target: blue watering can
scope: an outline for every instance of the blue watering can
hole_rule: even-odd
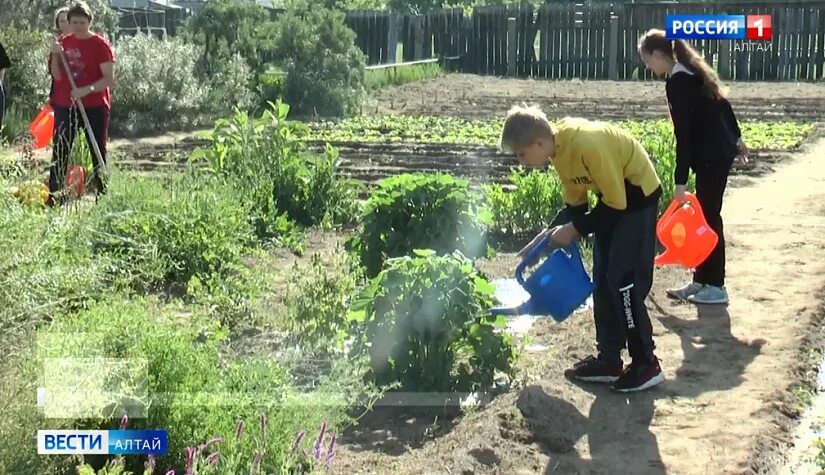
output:
[[[594,286],[590,277],[584,268],[578,245],[574,242],[567,250],[555,249],[525,281],[523,274],[529,263],[533,262],[550,243],[549,237],[544,237],[526,256],[516,268],[515,275],[518,282],[530,296],[529,300],[517,307],[497,307],[490,310],[493,315],[549,315],[559,322],[564,321],[575,310],[584,304],[593,291]]]

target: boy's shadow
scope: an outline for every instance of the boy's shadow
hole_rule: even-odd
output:
[[[615,473],[616,467],[622,467],[623,473],[661,475],[666,473],[659,453],[657,440],[648,428],[653,418],[655,398],[662,397],[662,392],[656,389],[638,394],[624,395],[614,393],[605,385],[573,382],[578,386],[596,396],[586,417],[574,405],[560,398],[547,394],[540,386],[531,386],[522,390],[517,404],[532,434],[532,438],[550,458],[544,474],[572,474]],[[591,460],[582,459],[574,448],[575,444],[586,434]]]
[[[687,320],[673,316],[664,309],[653,298],[651,300],[661,315],[658,319],[668,331],[679,335],[684,356],[675,378],[668,381],[670,391],[681,397],[692,398],[707,392],[733,389],[743,383],[743,376],[747,367],[759,354],[766,341],[760,338],[749,342],[738,340],[731,332],[731,317],[726,305],[697,305],[697,319]],[[663,366],[667,366],[667,362],[663,362]]]

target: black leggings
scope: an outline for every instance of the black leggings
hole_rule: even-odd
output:
[[[98,194],[104,194],[106,190],[104,171],[107,158],[107,149],[109,117],[109,109],[105,107],[85,108],[96,141],[101,153],[103,164],[99,163],[94,151],[91,140],[86,132],[82,117],[78,108],[68,108],[57,106],[53,106],[55,118],[53,141],[53,158],[50,170],[49,182],[50,202],[51,204],[53,195],[64,187],[69,160],[75,137],[79,128],[84,130],[91,155],[94,170],[90,181],[96,186]]]
[[[720,159],[708,165],[701,165],[696,171],[696,195],[708,224],[717,234],[719,239],[717,245],[707,259],[694,270],[693,282],[720,287],[725,285],[725,242],[723,221],[721,215],[724,194],[729,174],[732,164],[731,160]]]

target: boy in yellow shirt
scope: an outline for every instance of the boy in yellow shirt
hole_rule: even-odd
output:
[[[577,363],[565,373],[571,379],[588,382],[612,383],[612,389],[622,393],[645,390],[664,381],[659,363],[654,353],[651,322],[644,302],[652,286],[656,241],[655,231],[661,185],[653,164],[641,144],[630,134],[609,124],[568,117],[560,120],[554,131],[541,109],[526,106],[512,108],[507,114],[501,135],[501,148],[516,154],[521,165],[531,168],[544,168],[550,164],[556,170],[563,188],[565,206],[548,227],[519,253],[524,256],[543,236],[549,236],[553,247],[566,247],[582,236],[594,233],[593,278],[595,286],[593,297],[598,357],[591,356]],[[588,210],[588,191],[598,195],[598,203],[592,210]],[[633,361],[626,368],[620,354],[626,346]]]

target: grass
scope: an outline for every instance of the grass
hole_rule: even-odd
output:
[[[368,89],[376,89],[388,86],[395,85],[395,86],[436,77],[442,74],[442,69],[440,65],[436,63],[425,64],[366,70],[365,75],[365,87]]]

